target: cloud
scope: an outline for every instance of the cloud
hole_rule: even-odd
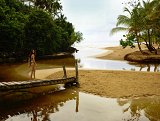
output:
[[[105,37],[109,37],[110,30],[116,25],[116,20],[119,14],[122,14],[123,9],[122,8],[124,7],[122,3],[124,1],[122,0],[62,0],[63,10],[64,10],[63,12],[69,21],[72,22],[75,27],[76,30],[80,31],[84,34],[84,38],[85,38],[88,40],[94,39],[98,39],[98,36],[98,35],[102,37],[99,37],[100,38]],[[111,38],[112,40],[112,37]]]

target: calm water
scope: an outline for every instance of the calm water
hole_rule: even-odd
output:
[[[40,96],[31,100],[18,102],[14,101],[5,100],[5,97],[1,98],[0,101],[0,120],[4,121],[61,121],[131,121],[129,120],[136,121],[158,121],[160,118],[160,98],[158,97],[154,97],[131,99],[120,99],[104,98],[97,96],[83,93],[78,91],[74,89],[67,89],[67,90]]]
[[[86,47],[78,46],[77,44],[77,48],[79,49],[78,53],[75,53],[75,58],[79,60],[79,65],[81,68],[96,69],[113,70],[123,70],[140,71],[144,71],[155,72],[159,72],[160,70],[160,64],[153,64],[149,63],[147,64],[143,64],[133,63],[125,61],[111,60],[104,60],[95,58],[94,56],[105,53],[106,52],[108,51],[103,49],[102,50],[99,46],[99,48],[93,47]]]
[[[29,68],[27,63],[19,63],[15,64],[1,64],[0,67],[0,81],[16,81],[29,80],[29,76],[28,73],[30,72],[30,68]],[[63,64],[64,64],[68,67],[73,67],[75,63],[75,58],[73,57],[68,57],[66,58],[57,59],[49,60],[41,60],[37,61],[37,65],[38,65],[36,69],[39,70],[44,69],[61,68],[62,68]]]

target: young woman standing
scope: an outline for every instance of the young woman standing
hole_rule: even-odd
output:
[[[29,62],[28,60],[29,64],[29,67],[31,67],[31,73],[30,78],[33,79],[35,79],[35,75],[36,65],[37,65],[35,59],[35,54],[36,56],[35,51],[36,50],[32,50],[29,56],[29,60],[28,58]],[[32,77],[33,75],[33,78]]]

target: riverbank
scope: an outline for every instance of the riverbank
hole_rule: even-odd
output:
[[[154,53],[149,52],[146,47],[147,46],[141,45],[142,48],[144,53],[146,54],[142,54],[139,50],[137,46],[134,48],[126,47],[124,50],[123,47],[119,46],[115,47],[110,47],[104,48],[108,51],[105,53],[97,56],[95,57],[100,59],[115,60],[125,60],[133,62],[146,63],[160,63],[160,49],[158,50],[157,51],[157,55]]]
[[[137,46],[134,48],[126,47],[124,50],[122,46],[118,46],[114,47],[108,47],[104,49],[108,51],[107,52],[99,56],[99,55],[95,57],[100,59],[115,60],[124,60],[124,56],[128,54],[139,50]],[[108,52],[109,49],[109,54]],[[145,48],[144,46],[143,48]]]
[[[156,96],[160,96],[160,73],[158,72],[148,72],[128,71],[123,71],[107,70],[103,70],[79,69],[79,76],[80,88],[78,88],[80,91],[94,94],[106,97],[120,98],[123,97],[127,98],[136,97]],[[67,73],[68,77],[71,76],[75,76],[74,68],[74,59],[66,58],[64,59],[57,59],[51,60],[39,61],[38,64],[36,71],[36,78],[39,79],[51,79],[62,78],[63,76],[63,70],[60,66],[64,63],[68,65],[67,69]],[[27,64],[23,64],[18,66],[13,67],[13,74],[18,77],[17,75],[29,77],[28,73],[29,73],[30,69],[27,66]],[[121,50],[123,54],[126,54],[126,49],[121,49],[123,48],[119,47],[119,53]],[[7,74],[7,77],[10,73],[10,70]],[[8,70],[12,67],[8,66]],[[114,55],[119,54],[114,52],[114,53],[116,54]],[[57,65],[61,65],[59,66],[57,68]],[[117,47],[113,47],[113,49],[115,48]],[[1,66],[2,70],[5,70],[2,68]],[[116,51],[118,51],[117,48]],[[110,53],[107,54],[110,55]],[[132,48],[127,48],[130,49]]]
[[[157,72],[143,72],[125,71],[121,71],[103,70],[80,70],[79,73],[79,79],[80,87],[79,89],[80,91],[94,94],[106,97],[119,98],[131,98],[153,96],[160,96],[160,83],[159,78],[160,80],[160,74]],[[63,76],[63,72],[59,70],[58,71],[48,70],[45,71],[37,72],[40,76],[42,72],[43,74],[43,78],[52,79],[62,78]],[[72,70],[68,70],[67,73],[68,77],[76,75],[74,74],[76,73]],[[48,72],[51,71],[52,71],[52,74],[48,76]],[[48,77],[44,77],[45,73]]]
[[[130,71],[126,71],[106,70],[92,70],[88,69],[88,70],[84,69],[80,69],[79,72],[80,91],[94,94],[106,97],[119,98],[132,98],[152,96],[160,96],[160,73],[158,72],[150,72]],[[97,56],[97,58],[103,59],[116,60],[124,60],[124,56],[129,53],[134,52],[138,50],[138,47],[132,49],[132,48],[128,47],[124,49],[123,48],[119,46],[120,47],[111,47],[105,48],[110,51],[108,52]],[[52,70],[47,69],[49,70],[43,70],[37,71],[37,76],[41,78],[53,79],[62,78],[63,76],[63,71],[54,69],[56,70],[50,69]],[[75,72],[71,69],[67,69],[67,73],[68,77],[73,76],[75,76]]]

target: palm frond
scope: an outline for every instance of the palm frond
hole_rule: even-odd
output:
[[[116,27],[112,29],[110,33],[110,35],[112,35],[120,31],[127,31],[128,29],[129,28],[121,27]]]
[[[130,23],[130,18],[124,15],[119,15],[117,19],[117,23],[116,26],[123,25],[128,26]]]
[[[123,11],[126,12],[128,12],[131,16],[131,11],[126,7],[125,6]]]

